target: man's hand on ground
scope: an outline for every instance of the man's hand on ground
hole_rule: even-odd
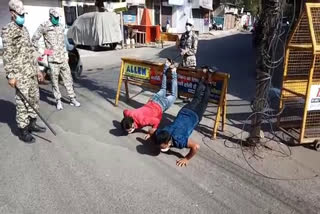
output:
[[[14,88],[16,87],[17,81],[14,77],[13,79],[9,79],[8,82],[9,85]]]
[[[144,137],[145,140],[147,140],[152,136],[150,134],[146,134]]]
[[[176,165],[180,167],[187,166],[188,162],[189,162],[187,158],[182,158],[184,159],[177,160]]]
[[[44,77],[42,73],[43,72],[38,72],[37,76],[38,78],[38,82],[43,82],[44,81]]]
[[[155,133],[156,129],[157,128],[151,128],[150,130],[149,128],[148,134],[145,135],[144,139],[147,140]]]

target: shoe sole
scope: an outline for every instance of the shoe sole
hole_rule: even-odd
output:
[[[70,105],[76,107],[80,107],[82,105],[77,105],[70,103]]]

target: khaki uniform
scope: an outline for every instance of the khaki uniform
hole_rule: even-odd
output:
[[[4,54],[3,52],[4,69],[5,69],[7,78],[10,79],[16,78],[17,82],[16,86],[22,92],[35,109],[39,110],[39,88],[38,84],[37,75],[38,70],[34,63],[35,50],[31,43],[29,34],[28,30],[24,27],[20,27],[13,21],[8,24],[2,29],[1,35],[3,42]],[[36,113],[17,93],[15,97],[16,101],[16,118],[17,124],[19,128],[24,128],[29,125],[30,119],[38,117]]]
[[[46,49],[53,50],[53,55],[48,57],[48,61],[51,72],[51,78],[54,96],[56,100],[61,100],[61,94],[59,88],[59,75],[61,75],[63,82],[69,97],[74,99],[76,96],[73,87],[73,81],[70,68],[68,64],[68,56],[65,48],[64,39],[64,28],[60,25],[55,26],[48,20],[39,26],[32,39],[32,43],[37,50],[39,49],[39,39],[43,36],[45,44]]]
[[[183,55],[182,65],[183,67],[194,68],[196,67],[196,57],[198,42],[198,38],[196,34],[192,31],[188,32],[183,33],[181,37],[179,46],[180,50],[186,50],[186,52],[184,56]]]

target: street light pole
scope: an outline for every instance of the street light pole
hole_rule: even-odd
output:
[[[120,21],[122,36],[122,49],[124,49],[124,24],[123,17],[123,13],[121,10],[120,15]]]

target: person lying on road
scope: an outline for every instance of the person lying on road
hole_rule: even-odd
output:
[[[177,79],[177,75],[176,68],[173,63],[167,60],[165,64],[163,72],[161,89],[155,94],[152,97],[145,105],[140,108],[132,110],[125,109],[123,113],[124,117],[121,122],[122,129],[129,133],[133,133],[137,129],[142,128],[146,126],[150,126],[152,127],[149,132],[145,138],[149,138],[157,129],[161,121],[163,113],[171,107],[174,103],[177,97],[178,92]],[[167,74],[169,70],[171,70],[172,76],[172,91],[170,96],[166,96],[167,90],[166,91],[167,83]]]
[[[190,150],[188,154],[183,158],[177,161],[177,166],[186,166],[191,158],[196,154],[200,147],[198,143],[189,138],[193,131],[200,122],[207,107],[210,96],[211,90],[210,83],[211,77],[213,70],[207,69],[211,71],[206,73],[206,78],[202,78],[199,83],[197,87],[193,98],[191,102],[186,105],[179,111],[177,116],[173,123],[161,129],[158,129],[153,137],[157,145],[159,145],[162,152],[166,152],[169,151],[170,147],[175,147],[180,149],[185,148],[189,148]]]

